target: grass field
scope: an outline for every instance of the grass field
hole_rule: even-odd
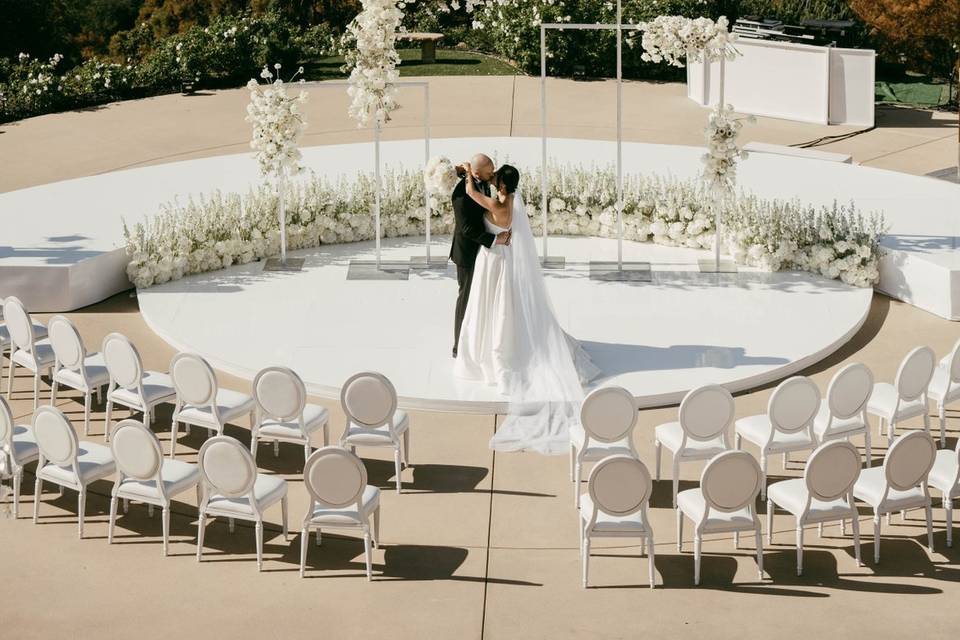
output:
[[[402,62],[399,68],[401,76],[433,76],[478,75],[486,76],[501,75],[516,75],[522,72],[497,58],[473,52],[452,50],[437,50],[437,63],[424,64],[421,60],[420,48],[399,50]],[[306,80],[322,80],[344,78],[345,74],[340,70],[343,63],[343,57],[337,56],[318,60],[304,65]]]

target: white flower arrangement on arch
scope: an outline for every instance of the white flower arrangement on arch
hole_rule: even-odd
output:
[[[711,62],[723,59],[732,60],[739,54],[734,45],[738,35],[729,31],[729,23],[726,17],[722,16],[715,21],[704,17],[692,19],[681,16],[660,16],[651,21],[638,24],[643,33],[641,43],[644,52],[641,56],[642,60],[656,63],[663,62],[673,66],[684,67],[685,61],[698,62]]]
[[[744,122],[755,122],[755,116],[734,117],[733,105],[718,105],[710,113],[704,132],[707,143],[707,151],[701,158],[704,165],[703,176],[708,188],[720,193],[732,193],[735,188],[737,161],[748,157],[748,153],[739,147],[737,140]]]
[[[267,83],[262,85],[254,79],[249,80],[247,87],[250,92],[250,102],[247,107],[246,121],[253,125],[251,144],[263,176],[279,176],[283,174],[294,175],[301,171],[301,154],[298,144],[307,125],[301,110],[309,95],[304,90],[295,96],[288,95],[285,84],[279,76],[281,66],[278,62],[274,67],[276,78],[267,66],[259,74]],[[301,66],[294,78],[304,70]]]
[[[345,66],[350,69],[348,94],[352,99],[348,114],[357,121],[359,127],[368,126],[371,122],[380,127],[390,121],[390,113],[398,107],[395,84],[400,77],[396,67],[401,61],[395,47],[397,30],[401,29],[403,14],[396,0],[363,0],[362,10],[347,27],[348,38],[354,41],[354,48],[347,53]]]

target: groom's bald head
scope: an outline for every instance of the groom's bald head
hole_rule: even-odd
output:
[[[491,181],[495,172],[494,164],[490,157],[485,154],[479,153],[472,157],[471,162],[474,174],[476,178],[485,182]]]

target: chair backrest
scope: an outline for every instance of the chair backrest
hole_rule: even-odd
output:
[[[582,404],[580,414],[581,424],[586,433],[592,438],[602,442],[613,442],[621,440],[630,436],[638,418],[638,413],[635,400],[631,393],[620,386],[598,388],[587,395]]]
[[[720,453],[710,460],[704,469],[701,478],[700,488],[707,505],[711,508],[724,512],[736,511],[753,504],[761,489],[762,477],[760,466],[752,455],[744,451],[733,450]]]
[[[937,365],[936,357],[932,349],[922,346],[914,349],[906,356],[899,366],[895,380],[895,386],[901,398],[908,400],[913,400],[926,392],[933,374]]]
[[[143,374],[142,360],[135,346],[127,337],[119,333],[111,333],[105,337],[102,346],[102,352],[111,380],[118,385],[126,389],[137,389],[142,382]]]
[[[160,473],[163,461],[160,444],[156,436],[148,428],[138,421],[129,419],[119,422],[113,430],[111,437],[111,447],[115,461],[122,474],[126,477],[142,480],[157,480]],[[162,491],[162,486],[158,485]]]
[[[845,419],[857,416],[863,413],[872,394],[874,383],[873,375],[870,369],[861,363],[851,363],[840,369],[832,378],[827,388],[827,401],[830,412],[835,418]]]
[[[341,406],[350,421],[364,427],[375,428],[391,422],[398,403],[396,391],[392,383],[384,375],[374,372],[361,372],[348,379],[341,389]]]
[[[957,384],[960,384],[960,341],[958,339],[946,360],[950,381]]]
[[[304,469],[304,482],[310,496],[316,503],[329,508],[342,508],[358,504],[367,485],[367,473],[363,462],[355,455],[345,449],[335,446],[327,446],[314,451],[308,459]]]
[[[283,421],[290,420],[301,415],[306,403],[306,390],[302,379],[291,369],[284,367],[269,367],[258,372],[253,382],[253,394],[256,402],[261,411],[272,418]]]
[[[718,385],[707,385],[692,390],[686,394],[680,405],[679,412],[679,421],[686,435],[698,440],[709,440],[727,432],[734,419],[735,409],[734,400],[729,391]]]
[[[80,371],[83,367],[86,351],[81,337],[75,325],[65,316],[57,315],[50,319],[48,323],[48,337],[59,365],[73,371]]]
[[[0,395],[0,448],[11,448],[13,435],[15,424],[11,408],[5,398]]]
[[[229,498],[237,498],[247,496],[251,492],[257,477],[256,467],[251,454],[238,440],[228,436],[216,436],[209,439],[202,445],[198,455],[199,467],[205,483],[213,488],[215,492]]]
[[[768,403],[768,416],[774,428],[782,432],[789,433],[797,432],[811,425],[819,410],[821,398],[819,389],[810,378],[803,376],[796,376],[783,381],[774,391]]]
[[[197,354],[187,353],[177,353],[172,360],[170,367],[170,374],[176,391],[181,402],[193,405],[206,406],[214,404],[217,395],[218,385],[213,369],[206,360]]]
[[[10,334],[13,348],[31,352],[34,344],[33,324],[29,314],[22,302],[13,295],[5,299],[3,303],[5,322]]]
[[[630,456],[621,454],[606,457],[598,462],[591,471],[588,481],[588,490],[592,501],[600,511],[613,516],[625,516],[635,513],[646,505],[652,493],[652,478],[644,463]]]
[[[936,455],[936,446],[932,438],[922,431],[915,431],[905,434],[894,441],[887,453],[883,466],[888,485],[896,490],[905,491],[926,483],[926,479],[933,465]]]
[[[59,466],[65,466],[71,464],[76,460],[79,444],[77,436],[69,420],[64,413],[55,407],[49,406],[42,406],[35,411],[33,419],[33,430],[41,456],[47,461]]]
[[[811,455],[807,462],[804,474],[804,479],[809,493],[813,498],[827,502],[835,500],[849,494],[861,472],[861,459],[856,447],[846,440],[830,440],[818,447]]]

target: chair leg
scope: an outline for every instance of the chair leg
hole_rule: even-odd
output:
[[[311,453],[311,446],[308,440],[304,445],[304,455],[305,465]]]
[[[170,449],[169,454],[170,459],[174,459],[177,440],[179,423],[176,416],[175,416],[172,422],[171,431]]]
[[[235,531],[235,519],[233,518],[228,518],[228,530],[232,535]]]
[[[818,537],[821,538],[823,537],[823,524],[822,522],[818,524]]]
[[[19,518],[19,507],[20,489],[22,481],[22,468],[18,468],[14,473],[12,478],[13,488],[13,503],[14,519]]]
[[[735,438],[734,448],[737,450],[741,450],[742,446],[742,436],[740,433],[736,433]]]
[[[661,455],[662,445],[658,439],[655,444],[655,479],[659,481],[661,478]]]
[[[700,582],[701,554],[702,556],[702,539],[701,534],[697,532],[694,539],[694,582],[695,586],[699,586]]]
[[[584,540],[583,547],[583,565],[582,586],[587,589],[588,583],[588,578],[590,554],[591,542],[589,535],[587,535]]]
[[[328,423],[324,423],[322,428],[323,434],[323,446],[329,446],[329,427]]]
[[[925,432],[929,437],[930,434],[930,428],[929,411],[925,410],[923,414],[923,424]]]
[[[803,569],[803,541],[804,531],[802,525],[798,524],[796,528],[796,550],[797,568],[796,566],[797,576],[801,576]]]
[[[763,565],[763,553],[762,532],[758,522],[758,525],[755,530],[755,540],[757,557],[758,579],[762,581],[764,572]]]
[[[86,495],[86,487],[81,485],[78,495],[78,530],[79,538],[82,539],[84,530],[84,518]]]
[[[766,491],[768,462],[768,458],[765,451],[761,453],[761,486],[760,490],[761,496],[761,500],[766,500]]]
[[[91,407],[92,393],[87,390],[84,397],[84,435],[89,436],[90,415],[91,411]]]
[[[309,530],[305,525],[301,531],[300,567],[300,576],[301,578],[305,577],[305,568],[307,551],[309,534]]]
[[[374,530],[373,539],[375,547],[379,549],[380,541],[380,506],[378,505],[374,512],[373,516],[374,524]]]
[[[574,480],[574,472],[575,462],[576,448],[571,442],[569,453],[569,471],[570,481],[573,482]]]
[[[14,363],[12,359],[12,348],[10,354],[11,358],[9,362],[8,375],[7,398],[9,401],[11,398],[13,385],[14,375]]]
[[[366,574],[368,582],[372,580],[372,558],[371,539],[369,530],[365,530],[364,533],[365,558],[366,562]]]
[[[950,498],[948,493],[945,493],[942,500],[946,515],[946,530],[947,546],[952,548],[953,509],[953,500]]]
[[[275,458],[279,457],[279,442],[278,440],[274,440],[273,445],[273,450],[274,456]]]
[[[104,440],[105,442],[109,441],[109,437],[111,428],[111,417],[113,406],[113,404],[108,395],[105,410],[104,429],[105,427],[104,436]]]
[[[859,522],[859,518],[855,512],[851,521],[854,541],[855,557],[858,567],[863,565],[862,564]]]
[[[288,499],[285,495],[281,500],[282,522],[282,526],[284,541],[287,542],[288,540]]]
[[[39,392],[40,372],[38,368],[34,375],[34,381],[33,410],[36,411],[38,407]]]
[[[881,518],[879,514],[875,514],[873,521],[874,531],[874,560],[875,564],[878,564],[880,560],[880,551],[879,547],[880,545],[881,523]]]
[[[653,535],[649,533],[647,542],[648,544],[648,563],[649,583],[651,589],[655,588],[655,557],[654,540]]]
[[[164,506],[161,517],[162,519],[163,545],[163,556],[169,556],[169,535],[170,515],[169,506]]]
[[[251,432],[251,438],[250,449],[252,457],[256,460],[259,442],[259,438],[256,430]]]
[[[675,454],[673,461],[672,469],[673,473],[672,478],[672,493],[673,507],[676,508],[677,504],[677,498],[679,490],[679,458]]]
[[[865,445],[866,467],[869,468],[872,466],[872,437],[868,423],[865,432]]]
[[[322,542],[322,533],[320,528],[319,527],[316,529],[315,536],[315,543],[317,547],[321,546]]]
[[[773,500],[767,499],[767,538],[768,544],[773,545],[773,521],[774,505]]]
[[[396,486],[396,490],[397,494],[401,494],[401,452],[398,446],[395,450],[395,456],[394,454],[395,462]]]
[[[940,432],[940,447],[943,448],[946,446],[945,439],[945,427],[946,423],[945,418],[945,403],[941,402],[938,408],[938,412]]]
[[[50,402],[51,406],[55,405],[58,387],[58,384],[56,380],[51,380],[51,397]]]
[[[683,514],[679,509],[675,509],[676,517],[677,541],[677,548],[678,552],[682,552],[683,538]]]
[[[39,510],[39,505],[41,500],[42,488],[42,481],[38,476],[35,481],[34,502],[34,509],[33,520],[34,524],[38,524]]]
[[[410,467],[410,433],[409,428],[403,432],[402,441],[403,439],[403,460],[406,467]]]
[[[575,497],[574,495],[575,505],[578,510],[580,507],[581,499],[582,467],[582,462],[578,459],[574,464],[574,476],[573,474]]]
[[[201,511],[199,512],[198,526],[197,553],[197,560],[198,562],[202,561],[202,555],[204,538],[206,523],[206,517],[205,512]]]
[[[932,507],[929,500],[925,508],[927,532],[928,544],[928,550],[932,553],[934,550],[933,536],[932,519]]]
[[[262,571],[263,557],[262,559],[263,547],[263,527],[262,522],[258,520],[255,525],[256,551],[258,571]]]
[[[110,511],[108,527],[108,544],[112,544],[117,510],[117,504],[118,498],[112,494],[110,502]]]

